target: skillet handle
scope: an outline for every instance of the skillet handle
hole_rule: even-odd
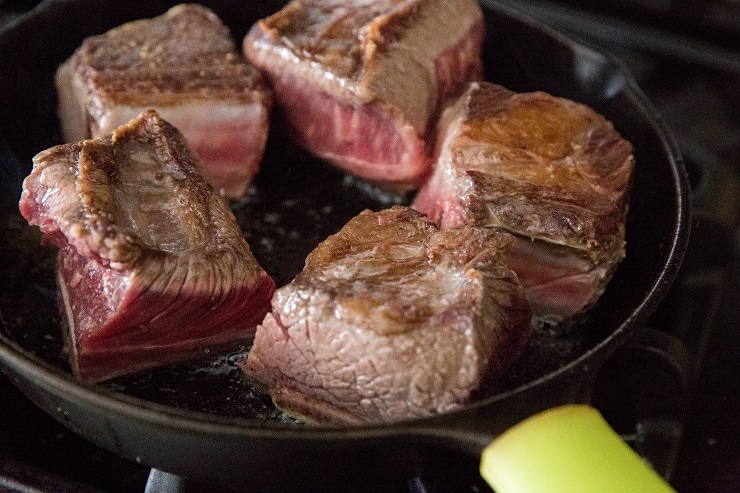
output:
[[[598,408],[635,450],[665,477],[670,478],[676,461],[685,423],[689,410],[692,382],[695,376],[695,358],[680,339],[661,331],[645,328],[604,366],[595,386],[592,404]]]
[[[481,475],[499,493],[601,491],[673,492],[664,478],[670,475],[685,416],[692,370],[692,359],[682,341],[666,333],[645,327],[635,338],[605,364],[598,373],[592,401],[599,401],[603,391],[600,378],[610,383],[618,378],[623,384],[619,392],[607,387],[613,401],[630,402],[631,413],[619,408],[619,414],[630,414],[636,417],[631,433],[618,434],[592,405],[569,405],[556,407],[537,414],[512,427],[492,442],[483,452],[480,467]]]
[[[610,358],[606,354],[590,358],[588,363],[571,369],[551,379],[543,381],[496,401],[474,405],[460,412],[440,418],[435,427],[423,429],[424,444],[442,448],[450,448],[474,457],[480,457],[484,449],[497,448],[498,437],[505,435],[507,429],[515,429],[524,417],[547,413],[551,409],[568,408],[582,409],[575,414],[585,414],[584,429],[591,427],[604,439],[604,449],[618,455],[627,455],[623,462],[632,470],[636,460],[640,467],[648,469],[639,474],[669,477],[670,468],[662,455],[653,453],[652,448],[664,448],[662,442],[666,420],[675,423],[682,413],[687,377],[686,350],[680,341],[664,333],[644,328],[635,339]],[[617,408],[617,414],[635,415],[637,421],[619,436],[595,408],[601,409],[602,379],[608,383],[614,379],[615,374],[633,387],[614,389],[607,386],[605,391],[613,393],[611,399],[622,403],[638,400],[628,414]],[[570,457],[578,454],[562,454],[566,441],[558,442],[559,453],[544,454],[544,458],[534,458],[536,441],[526,432],[528,462],[544,466],[548,455]],[[664,480],[656,481],[662,488],[653,491],[672,491]],[[583,409],[590,409],[596,416],[587,414]],[[645,402],[645,396],[653,396],[653,400]],[[481,466],[486,466],[486,451]],[[498,486],[497,493],[506,492]],[[577,469],[571,478],[579,476]],[[640,491],[626,488],[621,491]],[[657,386],[663,387],[662,393],[658,391]],[[629,440],[631,447],[626,444],[625,439]],[[592,491],[608,491],[598,488]],[[521,493],[512,488],[510,492]]]

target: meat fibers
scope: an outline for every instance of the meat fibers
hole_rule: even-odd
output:
[[[19,209],[28,222],[41,228],[45,241],[58,245],[57,282],[70,364],[76,376],[87,381],[99,381],[161,365],[204,356],[210,348],[231,346],[251,340],[256,326],[269,310],[275,283],[256,262],[226,202],[204,178],[200,161],[177,130],[151,109],[102,138],[55,146],[34,156],[32,173],[25,179]]]
[[[302,419],[317,422],[354,423],[381,422],[432,415],[456,408],[493,383],[517,358],[531,335],[531,311],[516,275],[503,263],[503,256],[515,239],[509,234],[492,229],[464,226],[440,232],[433,224],[413,209],[396,206],[378,213],[366,211],[351,219],[340,232],[324,241],[307,257],[304,270],[289,284],[275,291],[272,311],[259,327],[244,367],[247,375],[267,388],[277,406]]]
[[[229,198],[240,199],[258,171],[267,139],[272,93],[258,70],[242,58],[229,31],[212,11],[195,4],[175,6],[161,16],[126,23],[103,34],[89,37],[57,71],[56,84],[59,97],[59,112],[65,142],[102,137],[147,109],[156,109],[161,116],[180,130],[204,163],[206,175],[221,193]]]

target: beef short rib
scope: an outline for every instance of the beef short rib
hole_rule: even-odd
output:
[[[452,409],[470,399],[472,394],[496,380],[517,358],[531,334],[529,306],[517,277],[502,261],[504,253],[515,242],[512,236],[493,229],[462,227],[439,232],[433,224],[413,209],[396,206],[380,212],[362,211],[339,232],[321,243],[307,258],[304,270],[289,284],[277,290],[273,299],[273,310],[258,328],[253,347],[244,366],[247,375],[268,388],[276,405],[304,420],[344,423],[380,422],[430,415]]]
[[[585,310],[598,299],[625,252],[625,220],[634,161],[631,144],[620,136],[611,123],[587,106],[540,92],[516,93],[497,85],[481,82],[472,84],[462,97],[444,112],[440,120],[436,168],[416,197],[412,206],[425,213],[444,229],[464,224],[486,227],[501,227],[516,235],[519,241],[508,257],[508,264],[518,275],[526,290],[538,322],[563,323]]]
[[[228,30],[213,12],[199,5],[189,4],[174,7],[161,16],[127,23],[100,35],[87,38],[71,57],[57,70],[56,81],[59,98],[59,110],[65,142],[71,142],[103,136],[147,109],[155,108],[164,119],[176,126],[203,160],[208,178],[228,198],[240,198],[258,170],[266,143],[272,94],[259,71],[241,57]]]
[[[244,55],[264,72],[274,89],[280,112],[292,135],[304,148],[357,176],[396,188],[416,188],[428,171],[427,141],[440,107],[452,96],[459,95],[466,82],[481,78],[482,13],[475,0],[393,0],[369,1],[308,0],[291,2],[279,12],[256,23],[243,40]]]
[[[203,177],[199,158],[187,145],[181,134],[151,109],[104,138],[56,146],[34,156],[34,168],[25,181],[19,209],[30,224],[39,226],[46,240],[59,246],[58,283],[66,328],[66,342],[73,371],[82,380],[97,381],[159,365],[202,356],[211,348],[248,341],[268,310],[275,283],[256,262],[227,204]]]

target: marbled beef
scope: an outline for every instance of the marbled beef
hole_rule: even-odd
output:
[[[509,234],[490,229],[465,226],[442,232],[414,209],[397,206],[378,213],[366,211],[349,221],[341,231],[325,240],[308,256],[304,269],[290,284],[277,290],[273,299],[273,310],[259,327],[245,366],[245,373],[268,388],[276,405],[305,420],[345,423],[378,422],[429,415],[449,410],[469,400],[473,393],[502,374],[519,355],[531,333],[529,306],[517,277],[503,262],[503,256],[515,239]]]
[[[87,38],[71,57],[57,71],[56,82],[60,103],[59,112],[66,143],[100,137],[152,107],[183,133],[203,161],[209,178],[216,187],[229,198],[240,198],[258,170],[266,143],[272,94],[258,70],[242,58],[228,30],[212,11],[198,5],[188,4],[174,7],[161,16],[127,23],[100,35]]]
[[[497,85],[481,82],[473,83],[457,103],[446,110],[440,120],[436,166],[433,174],[417,195],[412,206],[425,213],[444,229],[464,224],[501,227],[518,236],[519,240],[508,258],[508,264],[519,276],[526,289],[534,312],[540,322],[559,323],[580,313],[597,300],[625,252],[625,220],[634,161],[631,144],[620,136],[611,123],[587,106],[541,92],[516,93]]]
[[[58,282],[71,366],[78,377],[92,382],[150,367],[204,355],[208,348],[248,341],[269,308],[275,286],[273,280],[257,264],[227,204],[203,177],[200,162],[178,131],[150,110],[103,138],[56,146],[34,156],[34,169],[25,180],[19,209],[30,224],[39,226],[46,240],[59,246]]]
[[[427,139],[441,106],[452,96],[459,95],[466,82],[480,78],[482,72],[480,55],[484,29],[481,10],[475,0],[388,0],[372,1],[307,0],[291,2],[279,12],[255,24],[243,41],[244,54],[267,75],[275,92],[278,106],[294,138],[308,150],[362,178],[399,188],[416,188],[428,172]]]

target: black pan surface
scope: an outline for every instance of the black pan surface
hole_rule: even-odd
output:
[[[326,485],[366,480],[380,469],[391,475],[403,475],[423,464],[423,455],[439,446],[476,454],[496,434],[529,414],[562,403],[588,400],[590,385],[603,361],[634,334],[660,301],[678,269],[687,240],[689,208],[687,177],[680,157],[661,120],[624,67],[610,57],[557,34],[510,9],[491,2],[483,2],[487,32],[484,59],[487,79],[518,91],[541,90],[586,103],[606,116],[635,147],[636,169],[627,225],[627,255],[597,306],[575,328],[564,335],[540,331],[514,369],[505,378],[499,392],[454,412],[433,418],[382,425],[348,428],[301,426],[275,409],[268,398],[256,392],[235,365],[248,349],[93,385],[76,382],[62,354],[54,277],[54,250],[39,246],[40,234],[26,224],[17,211],[21,180],[30,172],[32,155],[60,142],[53,77],[56,67],[72,53],[85,36],[105,31],[125,21],[158,15],[176,2],[156,1],[48,1],[0,33],[0,155],[3,215],[0,273],[0,365],[13,381],[47,412],[87,438],[123,456],[165,470],[225,484],[279,485],[294,479]],[[386,194],[337,171],[292,145],[289,136],[273,125],[261,172],[246,198],[232,207],[258,260],[281,286],[301,270],[306,254],[364,208],[378,210],[411,198]],[[280,8],[280,2],[204,1],[229,25],[238,44],[253,22]],[[284,468],[283,479],[275,479],[275,467]]]

